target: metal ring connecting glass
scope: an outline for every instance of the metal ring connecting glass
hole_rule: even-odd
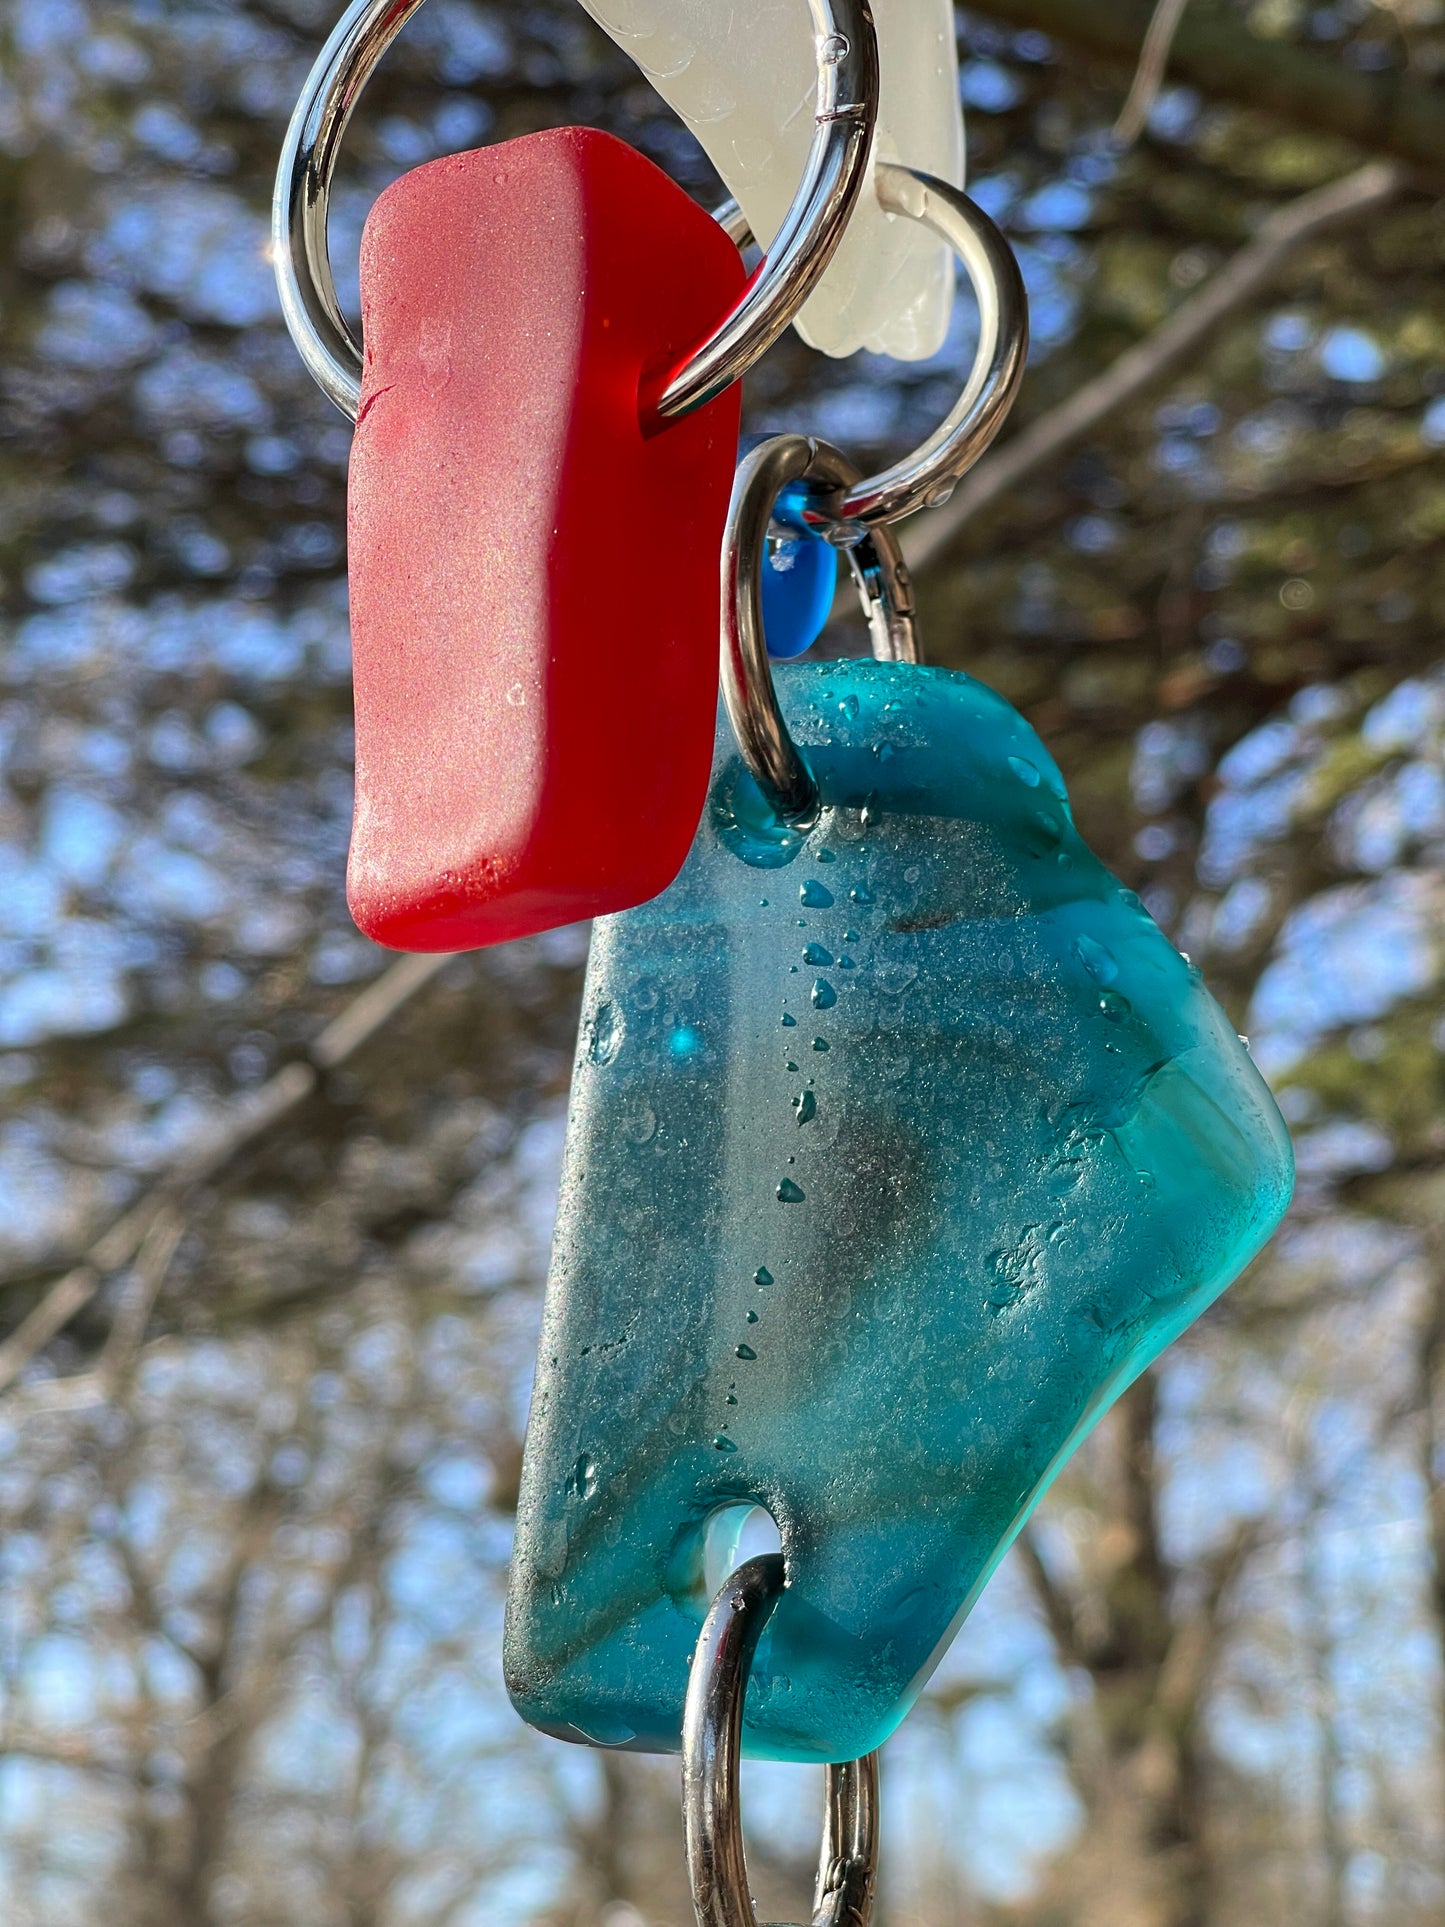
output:
[[[843,547],[856,539],[859,527],[874,527],[947,500],[957,482],[991,444],[1013,404],[1024,371],[1029,341],[1027,296],[1015,256],[993,220],[962,191],[924,172],[881,160],[874,165],[874,190],[885,211],[922,222],[954,249],[972,286],[979,313],[979,338],[970,372],[959,398],[942,424],[918,449],[880,473],[855,482],[839,500],[802,511],[822,535]],[[741,247],[752,235],[735,200],[718,209],[716,217]]]
[[[773,507],[782,489],[800,479],[818,483],[817,512],[822,520],[859,478],[858,468],[830,444],[799,435],[779,435],[755,448],[737,469],[724,535],[721,559],[721,686],[725,706],[745,761],[767,800],[782,815],[796,819],[813,815],[819,802],[816,783],[782,716],[765,643],[761,602],[761,576]],[[896,537],[887,525],[861,529],[845,553],[869,624],[873,654],[877,660],[919,662],[911,585]]]
[[[761,1632],[785,1585],[783,1557],[770,1553],[741,1565],[721,1587],[702,1629],[691,1665],[683,1728],[683,1807],[688,1866],[698,1927],[759,1927],[748,1884],[741,1828],[739,1790],[742,1716],[748,1673]],[[878,1792],[877,1754],[826,1768],[825,1819],[811,1927],[868,1927],[876,1884]]]
[[[878,104],[878,48],[868,0],[808,0],[817,46],[816,125],[803,180],[760,269],[732,310],[669,373],[653,406],[666,419],[686,414],[722,392],[764,354],[802,307],[835,253],[864,182]],[[363,352],[337,301],[327,239],[329,191],[345,128],[368,78],[423,0],[353,0],[319,55],[294,111],[282,150],[273,202],[273,250],[283,315],[310,373],[330,399],[354,421],[358,411]]]

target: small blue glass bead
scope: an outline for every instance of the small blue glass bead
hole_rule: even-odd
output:
[[[770,658],[789,659],[805,653],[819,637],[831,610],[836,584],[836,551],[807,527],[800,514],[804,491],[794,488],[782,492],[772,514],[774,523],[796,533],[796,538],[772,546],[762,568],[762,605],[765,640]]]

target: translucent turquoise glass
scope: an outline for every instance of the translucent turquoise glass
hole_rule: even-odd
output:
[[[819,782],[824,808],[806,836],[772,820],[722,730],[710,803],[685,870],[665,895],[597,925],[585,995],[560,1210],[528,1441],[507,1634],[508,1686],[524,1718],[562,1737],[655,1750],[676,1749],[690,1655],[706,1602],[702,1546],[710,1514],[750,1499],[780,1525],[790,1582],[760,1647],[747,1702],[745,1744],[755,1756],[839,1760],[878,1746],[900,1721],[1040,1493],[1114,1398],[1235,1276],[1279,1222],[1293,1181],[1289,1138],[1264,1082],[1198,974],[1076,836],[1058,770],[1026,722],[980,683],[948,671],[864,661],[780,668],[783,705]]]

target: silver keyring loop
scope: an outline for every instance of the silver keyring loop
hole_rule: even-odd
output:
[[[817,811],[817,785],[782,716],[767,653],[761,607],[761,577],[769,525],[777,496],[790,483],[806,479],[820,485],[817,514],[822,527],[837,525],[829,507],[859,480],[857,467],[832,445],[801,435],[779,435],[753,449],[737,469],[724,535],[721,559],[721,684],[724,703],[745,761],[768,802],[783,816],[802,820]],[[876,660],[919,662],[911,585],[895,534],[881,523],[865,530],[845,551],[868,623]]]
[[[740,1566],[721,1587],[702,1629],[691,1666],[683,1726],[683,1808],[688,1866],[698,1927],[759,1927],[748,1884],[740,1819],[739,1780],[742,1717],[748,1674],[761,1631],[785,1587],[784,1562],[780,1554],[757,1557]],[[878,1790],[877,1753],[826,1769],[825,1819],[811,1927],[868,1927],[876,1882]]]
[[[971,283],[979,313],[979,339],[967,381],[949,415],[922,445],[892,466],[851,486],[839,503],[803,513],[823,535],[845,546],[857,529],[897,520],[923,507],[942,505],[962,476],[990,446],[1012,406],[1024,372],[1029,340],[1027,295],[1016,258],[994,222],[963,191],[927,174],[893,162],[876,162],[873,182],[879,203],[887,212],[922,222],[953,247]],[[736,200],[717,208],[715,217],[740,247],[752,237]]]
[[[807,0],[818,50],[815,131],[801,185],[758,272],[731,311],[663,379],[649,406],[666,419],[686,414],[722,392],[762,356],[793,319],[821,278],[843,235],[864,180],[878,105],[877,47],[869,0]],[[341,411],[355,421],[359,406],[363,351],[339,307],[329,258],[327,223],[330,187],[346,125],[372,71],[423,0],[352,0],[311,70],[289,125],[278,166],[272,213],[273,255],[283,315],[294,342],[316,382]]]
[[[875,170],[876,194],[885,211],[923,222],[955,250],[972,286],[979,313],[979,340],[967,382],[948,417],[914,453],[849,490],[838,511],[842,523],[870,525],[897,520],[922,507],[940,505],[993,441],[1015,400],[1025,367],[1029,341],[1027,295],[1016,257],[992,219],[961,190],[928,174],[894,163],[880,163]]]

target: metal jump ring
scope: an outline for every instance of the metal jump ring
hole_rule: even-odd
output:
[[[808,0],[817,48],[816,126],[803,179],[759,272],[729,313],[666,377],[652,405],[666,419],[686,414],[719,394],[765,353],[807,300],[836,250],[863,184],[877,111],[879,86],[876,39],[869,0]],[[337,302],[328,249],[327,220],[330,186],[346,125],[371,72],[423,0],[353,0],[319,55],[294,111],[282,149],[273,201],[273,253],[282,309],[290,333],[311,374],[331,400],[354,421],[359,405],[363,352]]]
[[[992,442],[1013,404],[1025,367],[1029,337],[1027,296],[1014,253],[990,217],[959,189],[928,174],[895,163],[879,161],[874,168],[875,193],[885,211],[922,222],[954,248],[971,282],[979,312],[979,340],[966,385],[946,419],[918,449],[883,471],[851,486],[840,502],[802,511],[819,532],[844,547],[859,528],[897,520],[924,506],[939,506]],[[740,247],[752,237],[736,200],[721,206],[714,215]]]
[[[771,1554],[752,1559],[736,1570],[719,1591],[699,1637],[690,1672],[683,1728],[683,1805],[688,1865],[698,1927],[759,1927],[748,1886],[740,1819],[739,1780],[742,1714],[749,1669],[762,1630],[785,1585],[782,1555]],[[878,1786],[877,1753],[826,1769],[825,1822],[811,1927],[868,1927],[876,1879]]]
[[[725,706],[745,761],[770,804],[786,817],[805,818],[817,810],[817,785],[788,729],[779,706],[764,637],[761,603],[761,575],[773,506],[781,490],[793,481],[810,480],[823,486],[817,499],[819,519],[832,523],[831,506],[858,481],[859,471],[839,450],[814,438],[788,434],[774,437],[750,452],[737,469],[724,535],[721,560],[721,685]],[[867,527],[845,552],[869,623],[873,654],[878,661],[919,661],[911,585],[896,537],[888,526]]]

